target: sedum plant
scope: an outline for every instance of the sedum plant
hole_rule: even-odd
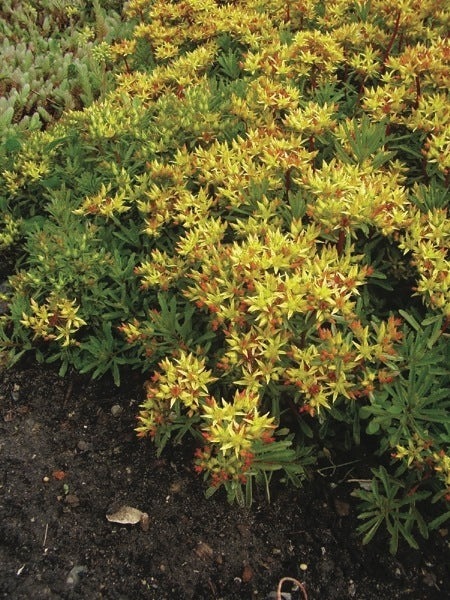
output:
[[[23,0],[5,0],[0,10],[0,57],[2,66],[0,72],[0,145],[11,149],[25,132],[40,129],[57,119],[64,110],[83,107],[90,103],[108,88],[112,83],[109,43],[124,32],[119,13],[121,9],[121,2],[109,3],[96,0],[86,5],[78,0],[42,0],[38,2]]]
[[[136,24],[129,39],[115,41],[109,48],[119,70],[115,88],[85,109],[67,111],[53,128],[35,134],[20,148],[11,148],[0,178],[0,200],[4,206],[3,246],[14,244],[22,257],[3,297],[10,310],[0,318],[0,346],[5,362],[14,363],[25,351],[34,350],[40,360],[60,361],[62,373],[70,367],[98,376],[111,370],[118,383],[123,365],[150,371],[138,420],[137,434],[153,439],[159,450],[190,435],[198,443],[193,464],[208,482],[208,495],[224,486],[229,499],[250,504],[256,482],[268,488],[274,473],[297,485],[305,477],[321,446],[331,450],[362,443],[375,435],[380,460],[370,491],[358,492],[363,505],[361,533],[368,542],[384,523],[394,552],[401,537],[414,546],[416,527],[424,535],[448,519],[448,320],[450,316],[448,248],[448,166],[444,151],[448,125],[445,55],[448,13],[440,3],[407,1],[296,3],[273,0],[243,2],[130,0],[124,15]],[[422,516],[425,499],[435,502],[437,515]]]
[[[414,536],[416,530],[427,539],[430,530],[440,527],[450,516],[449,503],[450,463],[448,453],[448,442],[450,434],[450,421],[448,417],[450,402],[449,393],[448,346],[441,334],[442,318],[430,317],[419,324],[413,316],[402,311],[412,330],[402,339],[400,352],[403,360],[398,365],[400,371],[395,380],[385,385],[384,391],[371,399],[370,403],[360,408],[360,416],[368,422],[367,430],[370,435],[377,435],[380,439],[380,453],[391,453],[392,474],[388,474],[383,466],[373,470],[373,478],[370,490],[357,490],[353,494],[362,500],[360,518],[366,521],[358,528],[364,534],[363,543],[370,541],[384,521],[390,536],[390,550],[395,554],[401,536],[414,548],[419,547]],[[448,507],[427,522],[419,510],[420,501],[429,498],[433,504],[443,501]]]

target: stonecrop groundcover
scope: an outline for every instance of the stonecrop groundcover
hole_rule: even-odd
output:
[[[83,33],[94,47],[86,60],[95,61],[97,81],[89,84],[85,67],[65,61],[66,77],[81,78],[71,92],[96,88],[80,104],[66,99],[61,116],[33,132],[23,127],[24,110],[15,119],[10,109],[0,153],[0,248],[16,265],[1,289],[0,361],[11,366],[27,352],[39,359],[97,377],[110,372],[118,385],[123,368],[147,371],[148,381],[136,428],[138,436],[149,437],[159,449],[189,437],[197,441],[194,468],[205,478],[207,496],[224,487],[229,500],[251,505],[254,484],[270,489],[271,479],[298,485],[307,478],[319,456],[370,443],[378,456],[370,483],[358,491],[362,539],[368,543],[380,528],[386,529],[392,553],[402,537],[413,547],[432,530],[444,527],[450,515],[449,332],[448,194],[450,151],[448,4],[440,0],[294,1],[130,0],[113,23],[115,35]],[[75,20],[77,5],[61,4],[62,19]],[[102,25],[101,3],[96,2],[92,22]]]

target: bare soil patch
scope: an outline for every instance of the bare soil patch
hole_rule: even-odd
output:
[[[278,580],[284,576],[297,577],[306,587],[309,599],[408,600],[443,599],[449,587],[449,537],[437,532],[418,552],[402,545],[397,556],[390,556],[382,535],[366,548],[355,533],[357,522],[356,501],[349,495],[354,487],[346,481],[343,469],[328,477],[316,475],[299,490],[280,485],[273,490],[270,504],[260,491],[251,510],[228,505],[220,490],[210,501],[204,498],[204,484],[191,468],[192,448],[176,447],[157,458],[151,443],[136,439],[133,429],[138,406],[143,396],[142,379],[133,376],[118,390],[109,381],[93,382],[76,376],[60,378],[52,369],[30,364],[0,373],[0,597],[13,600],[70,599],[162,600],[166,599],[227,600],[274,598]],[[110,523],[105,516],[124,504],[149,513],[148,527]],[[285,585],[286,598],[301,598],[300,593]]]

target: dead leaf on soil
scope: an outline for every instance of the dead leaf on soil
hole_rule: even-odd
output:
[[[148,531],[149,523],[149,517],[147,513],[143,512],[136,508],[124,505],[119,508],[118,510],[113,513],[106,515],[106,519],[111,522],[122,524],[127,524],[134,525],[138,523],[141,523],[142,528],[144,531]]]
[[[56,470],[52,472],[53,479],[62,480],[66,477],[66,472],[65,472],[61,470]]]
[[[360,486],[359,487],[367,491],[371,491],[372,487],[372,480],[370,479],[358,479],[352,478],[354,479],[349,479],[348,478],[347,483],[356,483]]]

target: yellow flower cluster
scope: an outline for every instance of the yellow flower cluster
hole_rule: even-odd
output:
[[[273,41],[267,45],[260,44],[257,51],[249,52],[243,64],[244,70],[253,73],[263,73],[274,81],[290,78],[294,79],[320,74],[329,76],[336,72],[344,58],[343,47],[327,34],[317,30],[296,32],[289,44],[282,44]]]
[[[223,398],[220,404],[211,397],[202,408],[202,418],[207,422],[202,427],[204,436],[208,443],[216,444],[223,456],[234,453],[237,458],[251,450],[254,441],[264,439],[268,441],[275,427],[274,418],[267,415],[260,415],[258,409],[259,400],[258,396],[247,390],[241,392],[237,391],[232,401],[228,403]]]
[[[354,321],[350,325],[353,336],[348,334],[344,337],[334,326],[319,329],[319,340],[305,347],[292,346],[288,354],[292,365],[285,372],[286,381],[291,384],[306,398],[305,409],[312,414],[319,413],[324,408],[330,408],[339,396],[351,400],[366,396],[372,397],[377,385],[382,385],[394,379],[395,373],[392,366],[387,372],[383,369],[376,370],[375,366],[391,363],[397,359],[394,346],[402,337],[398,329],[401,322],[391,317],[386,323],[382,322],[374,332],[369,330],[369,326],[363,327],[359,321]]]
[[[424,213],[418,210],[414,211],[410,225],[399,240],[399,247],[406,253],[411,252],[413,257],[412,261],[418,272],[419,276],[416,289],[416,293],[421,295],[431,307],[440,311],[448,318],[450,314],[450,264],[448,258],[448,250],[450,242],[450,224],[446,209],[434,209]]]
[[[438,473],[439,477],[443,480],[447,490],[446,500],[450,502],[450,457],[448,453],[442,451],[438,453],[433,453],[434,470]]]
[[[143,404],[138,418],[139,424],[136,430],[139,436],[149,435],[155,438],[164,427],[181,423],[184,415],[192,422],[200,420],[203,438],[208,446],[197,452],[197,471],[207,469],[212,476],[213,485],[217,485],[230,477],[242,483],[251,466],[254,457],[255,443],[269,444],[273,441],[272,434],[275,427],[274,418],[259,413],[260,397],[249,389],[236,392],[232,401],[228,403],[224,398],[219,402],[209,395],[208,386],[217,380],[205,366],[205,360],[181,350],[177,359],[164,359],[147,386],[147,398]]]
[[[61,347],[67,347],[78,343],[73,336],[82,326],[87,325],[85,321],[77,315],[80,307],[76,305],[76,301],[52,296],[47,299],[45,303],[40,305],[31,297],[30,303],[32,314],[30,315],[23,313],[21,323],[34,331],[34,339],[39,338],[46,340],[61,340]]]
[[[313,313],[319,323],[334,316],[349,317],[353,314],[354,296],[365,280],[370,268],[358,263],[358,257],[353,255],[350,250],[340,256],[335,246],[322,245],[318,239],[319,231],[315,226],[311,226],[287,233],[255,223],[253,230],[244,240],[228,245],[216,244],[203,253],[201,269],[197,268],[187,275],[196,283],[187,289],[186,297],[213,313],[220,322],[240,323],[248,320],[248,313],[258,326],[267,327],[274,334],[296,315]]]
[[[209,395],[208,385],[214,382],[217,378],[212,376],[211,371],[205,368],[205,360],[197,358],[191,353],[180,351],[180,356],[172,360],[165,358],[159,365],[161,371],[156,371],[152,379],[147,386],[147,396],[139,416],[139,425],[136,430],[141,437],[148,434],[155,435],[157,427],[167,421],[175,420],[183,409],[190,417],[194,416]]]
[[[126,197],[126,191],[123,190],[114,194],[110,194],[112,186],[109,183],[106,187],[103,183],[99,192],[94,196],[86,197],[80,208],[73,211],[74,214],[99,215],[109,219],[115,215],[127,212],[131,207],[125,203]]]
[[[13,170],[9,169],[5,169],[1,171],[1,177],[8,192],[11,197],[17,196],[21,189],[30,183],[35,183],[44,178],[49,174],[50,170],[51,161],[56,151],[55,139],[62,138],[67,132],[64,125],[58,123],[53,126],[52,131],[36,131],[28,138],[26,143],[22,147],[21,151],[15,158]]]
[[[327,231],[343,230],[356,236],[359,228],[374,226],[387,236],[409,225],[409,212],[411,205],[403,186],[404,176],[394,169],[375,169],[370,162],[355,165],[342,163],[333,158],[329,163],[324,163],[319,171],[310,168],[302,175],[301,183],[312,191],[313,199],[308,205],[308,214]]]
[[[446,502],[450,501],[450,456],[445,450],[433,451],[433,441],[425,439],[416,434],[408,441],[408,446],[397,445],[393,457],[399,460],[405,460],[409,467],[413,467],[421,471],[434,471],[442,481],[446,492],[445,496]],[[428,475],[425,472],[424,476]]]
[[[9,214],[5,213],[5,214],[1,216],[0,227],[0,249],[7,247],[12,245],[16,239],[20,236],[21,227],[22,219],[17,220],[12,218]]]
[[[217,47],[213,42],[191,50],[187,55],[178,56],[167,65],[158,65],[149,73],[142,73],[138,71],[118,75],[116,91],[111,96],[114,104],[120,105],[124,97],[129,97],[140,99],[144,105],[150,104],[165,93],[172,92],[176,94],[182,94],[185,87],[190,87],[203,78],[205,72],[210,66],[217,52]]]

